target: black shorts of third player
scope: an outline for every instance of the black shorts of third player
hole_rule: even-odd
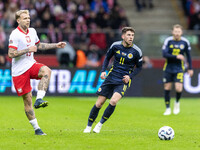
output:
[[[172,82],[176,82],[183,83],[183,72],[174,73],[164,72],[163,82],[166,83]]]
[[[104,96],[109,99],[110,99],[115,92],[119,93],[122,97],[123,97],[127,89],[130,87],[129,84],[115,84],[104,81],[102,85],[100,87],[96,93],[98,95]]]

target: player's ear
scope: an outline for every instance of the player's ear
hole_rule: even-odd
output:
[[[20,19],[18,17],[17,21],[18,25],[20,23]]]
[[[122,34],[121,37],[124,41],[124,34]]]

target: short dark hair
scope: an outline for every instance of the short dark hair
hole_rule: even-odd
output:
[[[123,27],[122,30],[122,34],[124,34],[128,31],[132,31],[131,32],[135,33],[135,31],[133,27]]]

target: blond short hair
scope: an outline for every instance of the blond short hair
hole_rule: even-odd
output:
[[[180,28],[182,31],[183,29],[183,28],[180,24],[176,24],[172,26],[174,27],[171,29]]]
[[[21,14],[26,13],[24,14],[29,14],[29,10],[20,10],[16,12],[15,15],[16,20],[20,18]]]
[[[135,33],[135,31],[133,27],[123,27],[122,30],[122,34],[124,34],[128,31],[132,31],[131,32]]]

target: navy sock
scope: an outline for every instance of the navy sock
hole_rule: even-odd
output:
[[[92,126],[93,123],[96,119],[98,115],[100,108],[97,108],[96,105],[94,105],[90,112],[88,120],[88,124],[86,125],[91,126]]]
[[[105,110],[103,115],[100,121],[101,124],[102,122],[102,124],[111,116],[114,111],[116,106],[112,106],[110,103]]]
[[[170,90],[165,90],[164,93],[165,102],[166,108],[169,108],[170,106]]]
[[[176,102],[179,102],[180,98],[181,98],[182,92],[176,92]]]

